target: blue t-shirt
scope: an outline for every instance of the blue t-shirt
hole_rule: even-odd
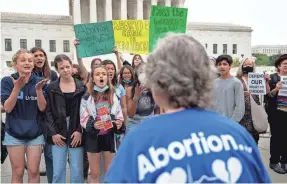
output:
[[[116,96],[120,99],[119,100],[124,96],[126,95],[126,92],[124,88],[121,84],[118,84],[115,89]]]
[[[193,182],[200,183],[206,183],[210,182],[217,183],[238,183],[236,182],[250,183],[271,182],[268,174],[264,166],[257,146],[253,139],[246,130],[233,120],[224,117],[214,112],[197,109],[187,109],[179,112],[157,116],[146,120],[136,129],[131,130],[127,136],[123,141],[105,177],[105,182],[112,183],[119,183],[123,182],[134,183],[167,183],[171,182],[178,183],[189,183]]]

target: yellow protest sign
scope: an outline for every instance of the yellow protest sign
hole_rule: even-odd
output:
[[[113,20],[113,26],[114,32],[115,44],[120,52],[128,53],[141,54],[146,54],[148,53],[149,41],[149,21],[147,20]]]

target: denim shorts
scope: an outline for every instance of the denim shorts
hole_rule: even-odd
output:
[[[30,140],[21,140],[14,137],[10,135],[6,132],[5,131],[5,136],[4,138],[3,145],[10,146],[30,146],[43,145],[45,142],[44,137],[45,136],[41,135],[34,139]]]

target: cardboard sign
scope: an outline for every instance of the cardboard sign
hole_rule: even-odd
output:
[[[114,36],[113,26],[112,21],[108,21],[104,22],[86,24],[82,24],[74,25],[74,29],[76,38],[80,40],[80,44],[77,48],[78,56],[81,58],[94,56],[108,54],[112,53],[115,45]]]
[[[282,87],[279,91],[278,96],[287,96],[287,77],[285,76],[281,76]]]
[[[186,31],[187,18],[188,10],[187,8],[180,8],[161,6],[152,6],[151,11],[149,31],[149,51],[150,53],[153,49],[153,48],[159,39],[166,35],[166,33],[171,32],[181,33],[185,33]]]
[[[149,40],[149,21],[147,20],[112,20],[113,24],[115,43],[118,48],[119,51],[125,53],[147,54],[148,52]]]
[[[248,87],[250,94],[259,95],[265,95],[266,93],[266,82],[264,78],[264,74],[256,73],[248,73]]]

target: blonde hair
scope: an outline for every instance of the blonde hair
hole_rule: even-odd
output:
[[[245,62],[250,59],[253,60],[253,68],[254,66],[253,71],[254,73],[256,70],[256,63],[255,65],[256,58],[254,57],[247,57],[242,59],[238,68],[236,76],[240,78],[241,77],[244,75],[243,72],[243,70],[242,69]]]
[[[16,64],[18,59],[20,55],[21,54],[26,53],[33,54],[31,52],[25,49],[21,49],[19,50],[13,55],[12,60],[13,65],[15,65]]]

